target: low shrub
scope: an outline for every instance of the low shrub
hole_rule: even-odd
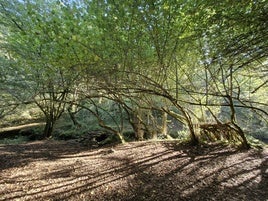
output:
[[[25,143],[29,141],[29,138],[27,136],[23,136],[19,135],[17,136],[14,137],[16,138],[5,138],[1,140],[0,139],[0,144],[20,144]]]

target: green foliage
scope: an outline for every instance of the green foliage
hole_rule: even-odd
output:
[[[266,146],[267,146],[267,142],[268,141],[264,142],[260,139],[250,136],[252,135],[247,135],[247,138],[250,144],[253,148],[261,149]]]
[[[261,127],[261,128],[253,130],[252,128],[251,132],[249,132],[248,136],[253,137],[253,138],[263,142],[267,144],[268,144],[268,127]]]
[[[174,131],[170,133],[170,135],[172,138],[180,140],[185,141],[189,140],[188,134],[189,136],[189,131],[186,129],[185,129],[178,131]]]
[[[15,126],[21,125],[29,123],[38,122],[42,122],[43,120],[42,114],[36,106],[32,104],[28,104],[30,105],[19,105],[15,107],[14,108],[9,106],[10,112],[6,113],[2,118],[0,122],[0,128]]]
[[[90,131],[94,130],[98,130],[102,129],[98,126],[98,121],[87,112],[82,110],[80,112],[76,114],[76,118],[79,123],[79,125],[74,125],[70,118],[68,114],[66,113],[56,122],[55,128],[53,132],[53,136],[57,139],[65,140],[72,139],[77,139],[86,134]]]
[[[150,118],[145,116],[155,110],[171,111],[174,106],[180,115],[178,120],[186,125],[193,139],[194,135],[193,124],[204,122],[222,120],[223,122],[230,121],[239,128],[244,128],[244,122],[249,119],[240,113],[240,108],[250,108],[262,116],[267,116],[267,39],[267,3],[263,1],[253,1],[249,0],[237,2],[225,1],[185,1],[181,0],[137,1],[84,0],[74,1],[23,1],[19,0],[9,1],[0,0],[0,113],[0,117],[10,113],[14,107],[24,102],[34,102],[43,113],[46,123],[45,136],[49,137],[54,130],[55,137],[67,139],[85,132],[89,129],[99,129],[97,124],[102,123],[117,131],[122,131],[125,123],[126,112],[142,111],[141,120],[150,126],[152,125]],[[92,117],[80,118],[81,113],[74,112],[81,127],[73,126],[68,122],[57,122],[67,109],[77,104],[81,104],[95,115],[95,121]],[[113,100],[98,104],[97,98]],[[221,110],[228,111],[223,119]],[[187,134],[172,134],[180,138]]]
[[[43,128],[44,130],[43,126],[38,126],[36,127],[23,129],[19,132],[19,136],[27,138],[28,141],[42,140],[43,138]]]
[[[133,130],[128,130],[130,131],[125,131],[123,134],[124,138],[126,142],[131,142],[136,140],[135,133]]]
[[[0,139],[0,144],[20,144],[25,143],[29,141],[29,138],[25,136],[19,136],[21,135],[17,136],[14,138],[8,138]]]

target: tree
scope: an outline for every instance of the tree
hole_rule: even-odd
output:
[[[205,89],[205,103],[200,103],[209,106],[215,106],[230,107],[230,113],[229,120],[241,138],[242,144],[245,148],[249,146],[245,137],[244,133],[238,123],[236,116],[236,112],[238,108],[250,108],[267,116],[267,112],[261,108],[265,102],[259,101],[254,101],[249,99],[251,94],[247,87],[252,83],[253,74],[256,75],[255,80],[264,78],[258,73],[259,69],[253,66],[266,66],[267,56],[267,40],[262,40],[268,36],[264,33],[267,28],[263,20],[266,16],[266,12],[267,8],[262,1],[258,2],[247,1],[236,4],[229,2],[221,2],[216,5],[211,0],[204,4],[200,4],[200,12],[198,18],[201,16],[208,16],[196,24],[197,35],[198,33],[201,44],[201,50],[203,59],[201,64],[204,65],[205,75],[199,77],[203,77]],[[211,99],[219,99],[216,105],[211,102]],[[263,83],[262,87],[266,87]],[[194,90],[192,93],[196,93]],[[250,75],[250,80],[248,75]]]
[[[21,91],[24,95],[29,92],[28,100],[34,101],[44,114],[46,123],[44,133],[44,137],[50,137],[56,120],[61,116],[65,108],[65,103],[63,103],[68,97],[69,92],[75,79],[77,79],[78,73],[72,73],[70,68],[76,63],[75,54],[71,52],[72,49],[67,42],[66,29],[70,27],[66,27],[68,20],[62,25],[59,20],[64,17],[62,8],[56,2],[49,4],[38,2],[19,2],[12,4],[7,4],[1,3],[1,9],[4,14],[3,22],[8,29],[8,33],[5,37],[6,42],[5,48],[17,69],[17,73],[24,79],[20,80],[28,91]],[[18,81],[16,82],[11,83],[13,87]]]
[[[267,37],[266,15],[267,7],[263,0],[257,2],[249,0],[237,3],[229,2],[199,1],[162,0],[156,1],[113,1],[107,0],[99,1],[95,0],[65,1],[19,1],[7,2],[1,2],[1,26],[8,28],[2,32],[2,45],[9,56],[8,60],[17,66],[25,84],[29,87],[29,99],[33,99],[43,112],[47,122],[45,136],[49,138],[55,122],[65,110],[67,105],[73,105],[76,99],[72,98],[71,94],[75,94],[88,103],[92,102],[92,98],[104,98],[114,101],[127,112],[132,119],[133,127],[139,137],[145,129],[150,133],[160,132],[154,116],[154,111],[161,111],[165,120],[167,114],[171,115],[188,127],[192,144],[198,144],[199,138],[194,125],[211,121],[227,123],[220,118],[221,107],[229,108],[229,121],[240,137],[243,145],[248,146],[245,136],[236,116],[238,108],[249,108],[263,115],[267,115],[265,99],[257,96],[267,87],[266,71],[267,61]],[[162,104],[155,104],[154,100],[159,100]],[[96,110],[91,111],[98,118]],[[164,121],[162,127],[166,127]]]

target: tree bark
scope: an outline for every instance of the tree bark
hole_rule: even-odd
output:
[[[229,101],[231,112],[231,123],[234,127],[234,128],[237,132],[241,138],[242,148],[249,149],[250,147],[250,146],[247,140],[243,131],[240,127],[236,122],[236,113],[232,97],[231,96],[227,96],[228,101]]]
[[[134,117],[134,127],[135,135],[137,139],[137,140],[142,141],[144,138],[144,131],[142,123],[139,119],[138,117]]]
[[[190,134],[190,144],[194,146],[198,145],[199,144],[199,140],[195,133],[195,131],[191,118],[181,105],[178,104],[177,101],[173,101],[173,103],[182,113],[183,118],[184,116],[184,120],[185,120],[189,130]]]
[[[145,129],[142,121],[140,115],[141,111],[140,113],[139,109],[137,109],[133,111],[130,118],[131,120],[130,119],[130,124],[131,124],[135,133],[135,138],[140,141],[142,141],[144,138],[144,129]]]
[[[166,112],[164,111],[163,110],[162,117],[162,129],[161,130],[163,131],[161,131],[164,136],[167,136],[168,131],[167,122],[168,119],[166,118],[168,117]]]
[[[247,140],[245,134],[241,128],[234,122],[232,122],[232,124],[235,128],[235,129],[241,138],[241,144],[242,142],[241,147],[244,149],[250,149],[250,145]]]
[[[46,121],[46,123],[43,133],[44,138],[50,138],[52,135],[52,133],[54,125],[53,119],[52,121],[50,118],[47,118]]]
[[[119,138],[121,143],[124,144],[126,142],[123,136],[120,132],[117,132],[116,134]]]
[[[71,107],[70,107],[66,110],[68,110],[68,113],[74,125],[74,126],[81,127],[80,123],[78,122],[75,116],[75,112],[72,111]]]

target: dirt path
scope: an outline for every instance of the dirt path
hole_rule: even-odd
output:
[[[194,148],[178,144],[174,142],[140,142],[114,146],[113,148],[89,149],[73,142],[40,141],[19,145],[0,145],[0,200],[71,200],[75,201],[80,200],[133,200],[137,201],[142,200],[160,201],[175,200],[213,200],[217,201],[222,200],[239,201],[243,200],[258,201],[268,201],[268,150],[259,151],[255,150],[245,151],[237,151],[233,148],[216,145],[204,148]]]

